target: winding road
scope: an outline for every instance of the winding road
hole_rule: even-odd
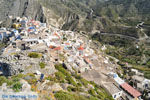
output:
[[[144,22],[140,22],[142,23],[137,24],[136,28],[140,29],[140,31],[145,35],[142,37],[137,38],[135,37],[129,36],[120,34],[108,33],[99,33],[102,35],[117,36],[119,37],[131,39],[137,41],[146,40],[144,39],[150,38],[146,35],[148,34],[145,34],[144,30],[141,26],[145,23]]]
[[[125,35],[117,34],[105,33],[99,33],[102,35],[107,35],[114,36],[118,36],[123,38],[127,38],[135,40],[139,41],[138,40],[140,39],[137,39],[137,38]]]

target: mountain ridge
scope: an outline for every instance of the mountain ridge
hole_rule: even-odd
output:
[[[148,0],[142,0],[144,1],[138,0],[126,0],[128,1],[120,0],[85,0],[87,1],[81,0],[76,1],[74,0],[70,0],[72,1],[66,0],[16,0],[11,0],[8,5],[7,3],[9,2],[7,0],[2,2],[4,3],[0,5],[2,9],[4,5],[8,6],[4,7],[7,11],[9,13],[5,14],[1,10],[0,14],[1,12],[1,17],[0,21],[5,19],[5,17],[13,16],[12,12],[13,14],[14,12],[14,16],[18,16],[22,17],[23,16],[27,16],[40,21],[49,23],[53,25],[61,28],[65,30],[80,30],[88,33],[92,33],[94,29],[95,30],[102,31],[107,31],[109,27],[107,26],[125,25],[129,25],[129,26],[133,24],[143,20],[143,16],[146,21],[150,19],[149,16],[150,13],[148,12],[150,8],[148,4],[150,3]],[[18,4],[17,5],[19,6],[12,6],[14,5]],[[45,10],[45,15],[43,10],[43,9]],[[54,21],[53,24],[51,21]],[[6,23],[8,22],[3,21]],[[57,23],[57,25],[55,24],[54,23]],[[9,10],[6,9],[11,9]]]

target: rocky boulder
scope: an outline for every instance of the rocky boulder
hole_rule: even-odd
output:
[[[11,66],[10,64],[0,62],[1,70],[3,74],[3,75],[8,76],[15,75],[16,74],[16,70],[12,67]]]

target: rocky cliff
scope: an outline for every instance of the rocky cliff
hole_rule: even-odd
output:
[[[11,23],[11,17],[21,16],[19,17],[25,16],[34,19],[39,20],[42,22],[46,22],[54,26],[67,30],[79,30],[79,29],[83,31],[92,31],[96,24],[96,26],[98,26],[96,21],[91,18],[92,12],[93,12],[90,7],[91,6],[95,5],[99,0],[93,0],[95,1],[87,0],[89,1],[79,0],[78,1],[72,0],[73,1],[67,0],[1,0],[0,9],[0,16],[1,26],[9,26]],[[89,24],[90,26],[92,28],[89,28]],[[99,26],[101,26],[100,23]]]
[[[10,22],[11,22],[10,17],[12,16],[16,17],[17,16],[23,17],[21,16],[26,16],[33,19],[39,20],[42,22],[46,22],[54,26],[61,28],[65,30],[77,30],[86,32],[90,33],[94,33],[98,31],[105,32],[122,34],[124,32],[117,31],[115,30],[124,29],[128,32],[128,28],[123,26],[131,26],[132,30],[136,32],[138,32],[134,28],[135,25],[140,21],[145,21],[149,22],[149,4],[150,2],[147,0],[125,0],[127,1],[121,0],[0,0],[0,20],[2,24],[1,26],[9,26]],[[127,35],[131,35],[129,34],[124,34]],[[136,34],[135,33],[134,38]],[[120,27],[117,26],[122,26]]]
[[[40,20],[42,22],[46,22],[46,19],[44,15],[42,7],[38,1],[39,0],[1,0],[0,3],[0,20],[2,25],[0,26],[9,26],[11,23],[11,18],[20,17],[25,16],[33,19]]]
[[[150,20],[149,15],[150,15],[149,10],[149,6],[150,2],[147,0],[125,0],[127,1],[121,0],[1,0],[0,7],[0,21],[1,25],[0,26],[10,26],[10,25],[12,21],[11,17],[21,16],[19,17],[25,16],[30,18],[31,19],[39,20],[42,22],[47,22],[47,23],[56,27],[64,30],[81,31],[87,34],[94,34],[97,32],[99,33],[120,34],[124,36],[129,36],[132,38],[136,38],[138,39],[145,34],[142,33],[145,32],[148,36],[149,34],[149,27],[144,29],[141,33],[136,27],[140,22],[144,22],[149,25]]]

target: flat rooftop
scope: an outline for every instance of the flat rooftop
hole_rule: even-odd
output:
[[[118,88],[120,87],[118,87],[113,83],[112,83],[108,82],[110,83],[105,83],[103,84],[104,86],[108,91],[111,95],[112,95],[121,91],[122,90]]]
[[[135,75],[132,77],[135,81],[136,80],[140,82],[144,81],[145,78],[140,76]]]

